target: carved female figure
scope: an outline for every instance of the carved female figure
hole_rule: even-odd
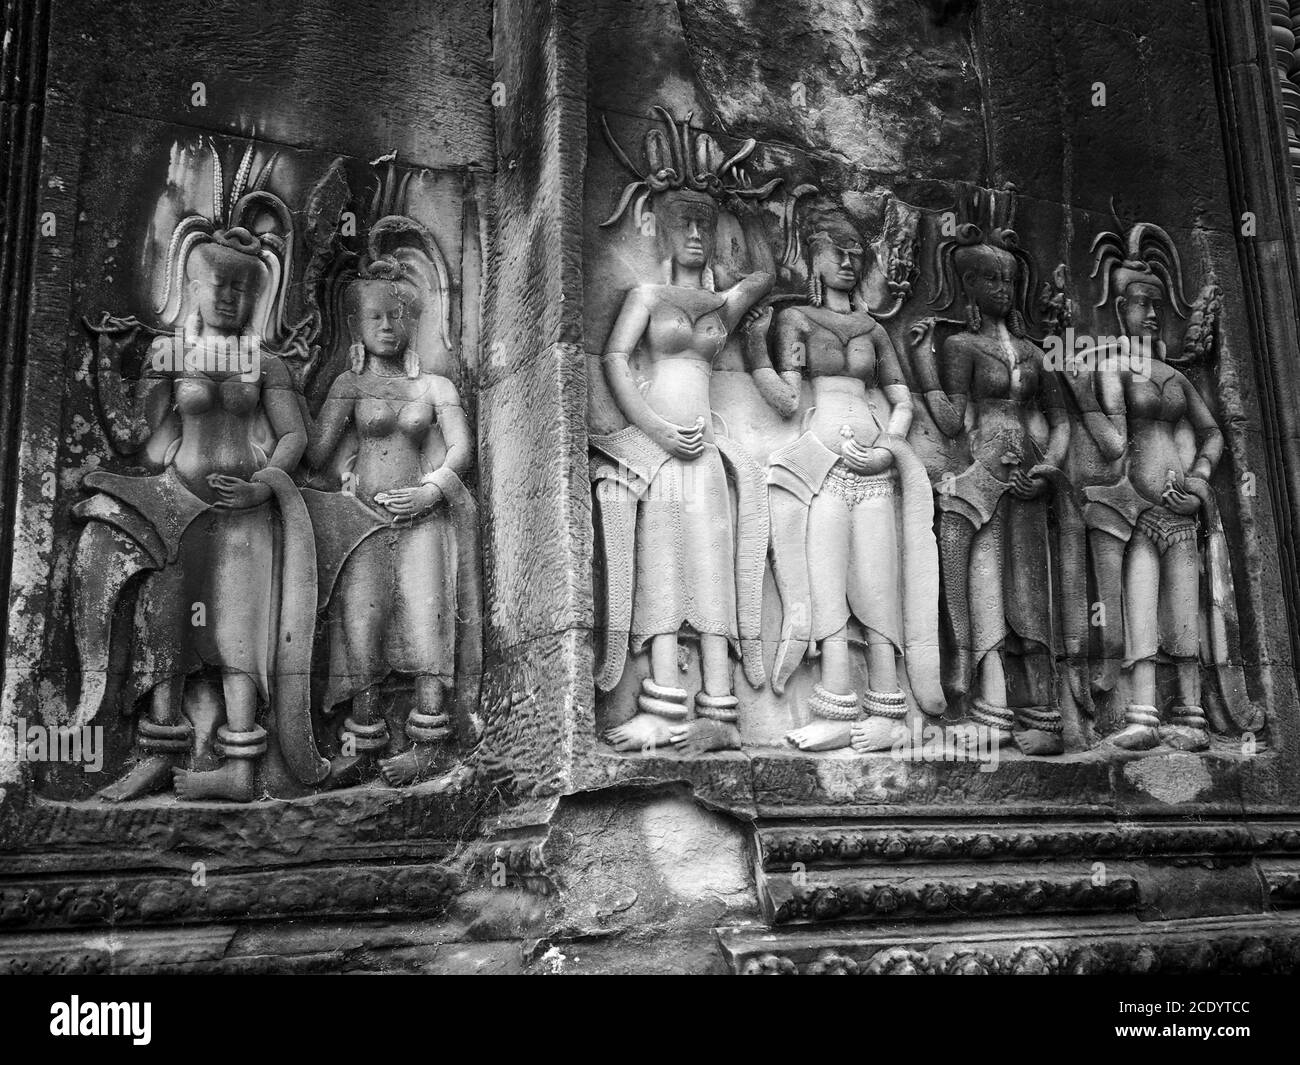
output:
[[[818,230],[808,239],[810,299],[808,305],[785,309],[778,314],[776,366],[768,359],[765,341],[751,361],[760,390],[779,413],[792,417],[799,403],[801,373],[811,379],[813,404],[806,417],[804,435],[772,456],[768,477],[774,564],[785,617],[772,686],[779,692],[806,650],[821,655],[821,675],[809,702],[814,721],[786,735],[789,743],[809,751],[850,746],[863,752],[888,748],[907,709],[895,660],[906,653],[912,690],[925,712],[942,713],[945,705],[938,681],[938,560],[932,529],[933,501],[924,468],[905,441],[912,418],[912,398],[888,333],[855,298],[863,273],[864,251],[848,225]],[[856,621],[865,637],[868,686],[859,696],[855,689],[849,631]],[[881,426],[869,403],[868,389],[881,389],[889,405],[887,422]]]
[[[1207,719],[1201,704],[1200,658],[1202,622],[1200,539],[1216,530],[1215,500],[1209,482],[1223,452],[1223,436],[1205,400],[1181,371],[1168,363],[1161,332],[1167,301],[1185,315],[1178,254],[1167,233],[1155,225],[1139,224],[1125,236],[1104,233],[1094,242],[1095,274],[1104,277],[1098,307],[1111,305],[1127,339],[1121,365],[1091,373],[1077,389],[1087,430],[1103,454],[1119,463],[1119,475],[1112,484],[1084,490],[1095,516],[1089,532],[1098,571],[1115,578],[1122,564],[1123,652],[1129,699],[1125,728],[1111,738],[1118,747],[1142,751],[1162,742],[1183,750],[1200,750],[1208,747]],[[1157,659],[1173,662],[1176,676],[1176,702],[1167,715],[1158,706],[1156,675]],[[1190,452],[1179,440],[1180,424],[1190,426],[1196,442]],[[1222,628],[1210,618],[1206,632]]]
[[[262,350],[252,324],[265,316],[256,310],[274,296],[266,262],[266,242],[241,228],[212,231],[201,226],[173,244],[176,270],[186,279],[190,311],[182,333],[157,338],[149,354],[151,368],[135,389],[125,389],[111,355],[101,355],[99,382],[108,423],[120,448],[134,452],[162,436],[164,473],[149,478],[94,472],[84,482],[100,492],[75,510],[88,524],[80,538],[73,564],[74,619],[84,676],[107,662],[111,608],[133,574],[149,569],[138,591],[132,664],[123,699],[128,710],[147,692],[150,699],[138,722],[138,758],[126,776],[100,794],[108,800],[126,800],[172,785],[182,798],[248,801],[254,797],[254,761],[267,750],[267,730],[256,722],[259,700],[275,705],[280,750],[301,782],[319,781],[325,767],[311,738],[302,651],[315,609],[315,582],[310,570],[310,524],[287,471],[295,468],[307,443],[290,377],[280,360]],[[220,673],[226,722],[216,730],[221,763],[208,769],[185,769],[193,728],[181,712],[187,679],[206,668]],[[106,694],[104,682],[84,682],[76,720],[92,717]],[[274,441],[268,453],[258,442],[267,426]]]
[[[759,594],[767,530],[757,469],[740,472],[740,548],[738,552],[728,472],[735,476],[743,458],[713,427],[709,391],[713,363],[747,310],[772,287],[772,274],[756,271],[724,291],[715,291],[711,265],[719,209],[712,191],[754,144],[719,169],[708,164],[688,181],[686,168],[700,163],[689,150],[688,129],[669,122],[672,167],[652,167],[653,218],[664,269],[662,281],[640,285],[628,292],[605,348],[604,369],[611,393],[630,427],[610,436],[593,439],[593,447],[625,472],[597,479],[607,556],[615,559],[625,549],[618,541],[618,502],[601,492],[618,475],[635,483],[623,499],[636,509],[630,547],[635,562],[628,624],[634,651],[649,643],[651,675],[642,682],[637,715],[606,735],[618,751],[674,746],[688,753],[740,747],[728,646],[740,639],[737,596],[738,570],[752,569],[752,590]],[[699,636],[703,681],[692,719],[679,678],[678,637],[687,628]],[[639,348],[650,376],[644,389],[638,382],[630,361]],[[747,672],[762,679],[762,664],[755,646],[744,650]]]
[[[939,367],[920,359],[921,384],[936,425],[949,437],[965,436],[971,462],[963,472],[945,475],[938,485],[941,560],[945,602],[955,644],[945,663],[944,684],[953,694],[966,694],[974,671],[978,673],[978,692],[972,698],[971,718],[1001,743],[1013,739],[1026,754],[1054,754],[1063,750],[1060,715],[1050,681],[1053,620],[1046,496],[1056,479],[1069,442],[1070,428],[1054,375],[1044,370],[1042,353],[1026,336],[1022,309],[1029,278],[1012,231],[993,230],[986,241],[978,228],[969,224],[939,250],[946,263],[945,289],[959,283],[967,304],[967,327],[944,341]],[[1029,657],[1024,679],[1028,695],[1014,711],[1008,705],[1007,658],[1013,650]],[[1046,419],[1046,442],[1041,439],[1041,420]]]
[[[351,711],[342,724],[345,752],[333,762],[331,778],[336,785],[360,780],[369,760],[387,749],[378,766],[386,782],[397,786],[423,779],[432,770],[439,745],[452,734],[450,703],[458,665],[477,668],[466,648],[478,647],[476,508],[461,479],[473,465],[474,447],[467,416],[452,380],[423,370],[413,342],[422,308],[417,252],[407,247],[402,254],[375,258],[347,288],[344,304],[351,341],[351,367],[334,381],[310,435],[307,463],[316,469],[329,463],[350,428],[359,442],[341,493],[304,492],[318,535],[322,592],[326,605],[328,672],[324,710],[351,699]],[[392,673],[414,677],[415,701],[404,723],[405,746],[392,735],[382,707],[382,685]]]

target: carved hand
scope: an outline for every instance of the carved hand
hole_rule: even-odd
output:
[[[1037,498],[1047,490],[1049,482],[1045,478],[1041,472],[1046,467],[1036,466],[1027,473],[1019,469],[1013,471],[1010,480],[1010,492],[1014,497],[1024,500]]]
[[[874,475],[884,472],[893,464],[894,458],[893,454],[889,449],[881,447],[864,447],[851,438],[842,444],[841,453],[850,470],[861,475]]]
[[[411,517],[421,514],[435,506],[443,497],[441,490],[434,484],[423,484],[415,487],[394,489],[376,496],[375,501],[397,517]]]
[[[659,419],[648,434],[665,451],[671,456],[687,461],[697,458],[703,453],[704,447],[703,435],[704,423],[698,419],[695,425],[688,427],[679,426],[664,419]]]
[[[1162,493],[1162,501],[1168,509],[1181,516],[1193,516],[1200,510],[1202,503],[1198,496],[1172,485]]]
[[[248,509],[265,503],[271,498],[272,492],[269,486],[261,483],[253,483],[237,477],[213,473],[208,476],[207,481],[218,497],[213,506],[222,509]]]

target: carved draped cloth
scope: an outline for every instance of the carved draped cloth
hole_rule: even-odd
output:
[[[655,635],[676,633],[688,627],[699,633],[724,636],[738,646],[746,675],[755,687],[765,682],[760,641],[762,581],[768,535],[761,471],[737,444],[722,436],[704,446],[704,453],[692,462],[671,457],[638,428],[631,425],[614,434],[593,437],[592,475],[600,539],[606,567],[606,618],[603,658],[596,675],[599,688],[609,691],[622,675],[629,641],[634,652]],[[737,513],[732,517],[731,488],[735,488]]]
[[[328,673],[322,705],[325,711],[384,680],[390,673],[436,676],[449,685],[458,678],[458,702],[471,711],[476,704],[481,643],[480,596],[477,556],[477,507],[461,480],[444,468],[439,483],[444,499],[430,512],[410,520],[394,521],[391,515],[369,508],[352,493],[302,490],[317,538],[318,596],[325,609]]]
[[[846,474],[840,458],[812,433],[806,433],[774,454],[767,474],[775,577],[783,609],[782,634],[774,669],[773,687],[779,693],[805,654],[816,655],[818,641],[839,631],[851,617],[888,639],[904,659],[913,696],[927,714],[943,713],[944,699],[939,680],[938,610],[938,554],[933,532],[933,498],[924,466],[908,444],[882,434],[873,445],[888,448],[894,454],[894,470],[876,478]]]
[[[80,656],[82,688],[72,724],[81,725],[95,717],[110,691],[113,612],[129,581],[144,572],[135,603],[132,657],[121,687],[121,707],[130,714],[140,698],[156,686],[210,667],[247,674],[273,709],[278,742],[292,771],[304,783],[318,782],[328,767],[316,750],[311,731],[309,689],[310,647],[315,615],[315,551],[310,521],[297,488],[283,470],[269,466],[251,478],[271,487],[275,502],[241,510],[217,509],[194,494],[170,465],[161,475],[137,477],[94,471],[83,482],[98,493],[74,508],[74,516],[88,522],[73,562],[74,631]]]

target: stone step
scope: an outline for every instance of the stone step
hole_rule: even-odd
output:
[[[1133,917],[1070,916],[989,923],[965,922],[946,924],[919,922],[774,932],[757,926],[719,930],[720,945],[732,973],[744,975],[926,975],[1071,974],[1114,973],[1130,974],[1253,973],[1288,974],[1300,972],[1300,915],[1265,915],[1142,922]]]

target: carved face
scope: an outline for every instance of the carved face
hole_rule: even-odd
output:
[[[860,244],[847,240],[841,243],[824,234],[817,234],[812,240],[812,270],[826,288],[841,291],[852,291],[857,285],[862,274],[865,252]]]
[[[1004,319],[1013,308],[1018,267],[1015,258],[1005,251],[981,245],[977,254],[971,255],[962,273],[963,283],[968,294],[976,302],[981,314],[997,319]]]
[[[238,252],[209,245],[195,251],[188,266],[191,303],[205,325],[221,332],[237,333],[246,327],[254,310],[263,279],[263,267],[257,259]]]
[[[1159,338],[1163,315],[1164,291],[1158,284],[1135,281],[1129,284],[1117,302],[1117,307],[1126,336]]]
[[[654,212],[661,239],[667,242],[673,260],[677,265],[690,269],[699,269],[705,266],[713,255],[717,220],[717,210],[710,200],[669,194],[655,206]]]
[[[362,342],[368,352],[386,358],[397,357],[404,353],[409,345],[418,325],[419,303],[403,286],[385,280],[360,283],[355,312],[349,316],[349,323],[354,337]]]

